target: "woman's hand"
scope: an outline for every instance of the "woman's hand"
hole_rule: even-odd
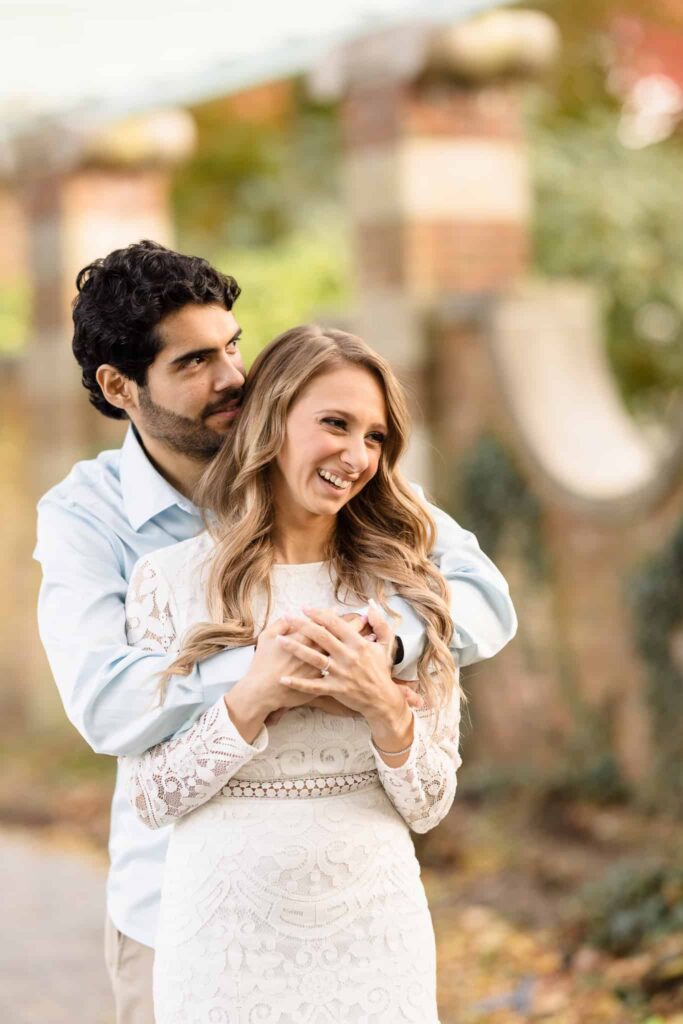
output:
[[[346,706],[336,699],[328,696],[316,696],[310,700],[308,706],[317,708],[337,717],[357,717],[359,713]],[[367,615],[352,612],[340,614],[339,618],[348,623],[363,637],[374,636],[372,628],[369,623]],[[397,679],[393,679],[394,683],[398,686],[408,706],[421,709],[424,705],[424,701],[415,691],[417,680],[411,682]],[[267,725],[275,724],[290,708],[283,707],[271,713],[266,720]],[[294,639],[306,642],[304,635],[298,631],[288,635]],[[392,634],[391,643],[387,642],[387,650],[393,651],[395,638]],[[308,641],[307,645],[313,650],[321,650],[318,645]]]
[[[294,628],[315,646],[309,646],[292,636],[281,634],[276,642],[310,668],[317,671],[318,676],[312,680],[309,672],[284,674],[281,680],[284,689],[310,695],[331,697],[367,718],[376,745],[384,750],[402,749],[412,741],[413,718],[403,694],[391,677],[390,668],[394,634],[373,601],[368,611],[368,620],[373,630],[373,637],[363,638],[338,616],[329,611],[305,609],[306,618],[292,620]]]
[[[290,619],[281,618],[268,625],[259,635],[254,656],[246,674],[224,697],[232,722],[246,741],[252,744],[266,720],[279,709],[289,709],[310,703],[316,695],[314,691],[307,693],[285,690],[279,682],[282,675],[296,671],[304,678],[313,680],[321,675],[311,664],[303,664],[297,656],[279,643],[277,638],[296,631]]]
[[[322,696],[313,696],[306,703],[311,707],[316,707],[330,714],[341,717],[353,716],[357,714],[338,702],[333,698]],[[356,613],[344,613],[341,617],[363,636],[373,632],[367,621],[367,616]],[[293,706],[282,705],[270,713],[266,719],[266,726],[275,725]],[[289,633],[290,637],[308,645],[314,650],[320,650],[315,644],[311,644],[303,634],[295,631]],[[297,630],[290,616],[286,615],[282,618],[291,625],[293,630]]]

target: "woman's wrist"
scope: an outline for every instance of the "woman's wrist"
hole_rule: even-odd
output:
[[[394,751],[402,751],[411,746],[414,735],[414,717],[411,710],[402,699],[401,705],[398,709],[378,719],[369,722],[373,744],[384,753],[390,754]]]
[[[259,700],[257,692],[254,687],[246,685],[247,681],[245,677],[223,696],[231,721],[246,743],[252,744],[263,727],[266,718],[274,708],[267,707],[265,702]]]

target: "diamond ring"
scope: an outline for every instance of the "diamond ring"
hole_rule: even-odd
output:
[[[328,655],[326,663],[323,668],[320,669],[320,673],[321,677],[325,677],[329,674],[331,662],[331,656]]]

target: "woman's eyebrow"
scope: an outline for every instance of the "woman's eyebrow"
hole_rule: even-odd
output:
[[[334,415],[352,422],[357,422],[357,418],[351,413],[338,409],[321,409],[315,414],[318,415],[326,414],[330,415]],[[387,425],[380,421],[370,425],[370,429],[380,429],[386,432],[388,430]]]

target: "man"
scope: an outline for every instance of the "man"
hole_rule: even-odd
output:
[[[238,344],[241,331],[231,309],[240,292],[236,282],[200,259],[183,256],[151,242],[141,242],[96,261],[78,274],[73,347],[91,403],[105,415],[131,422],[122,448],[77,464],[65,480],[43,496],[38,507],[38,541],[35,556],[44,569],[38,609],[40,632],[68,716],[94,750],[111,755],[137,754],[190,725],[243,675],[252,649],[227,650],[200,664],[186,677],[172,676],[163,707],[150,707],[143,683],[170,664],[164,649],[152,653],[126,646],[124,603],[131,568],[142,554],[193,536],[203,525],[190,496],[204,468],[223,442],[239,411],[245,375]],[[118,782],[112,803],[106,933],[107,961],[114,989],[118,1024],[152,1024],[151,972],[156,920],[168,830],[149,831],[138,821]],[[504,579],[478,547],[475,538],[434,508],[439,534],[434,554],[452,589],[456,631],[454,644],[460,665],[493,656],[514,634],[517,622]],[[399,676],[402,649],[406,663],[422,640],[416,624],[404,623],[395,664]]]

